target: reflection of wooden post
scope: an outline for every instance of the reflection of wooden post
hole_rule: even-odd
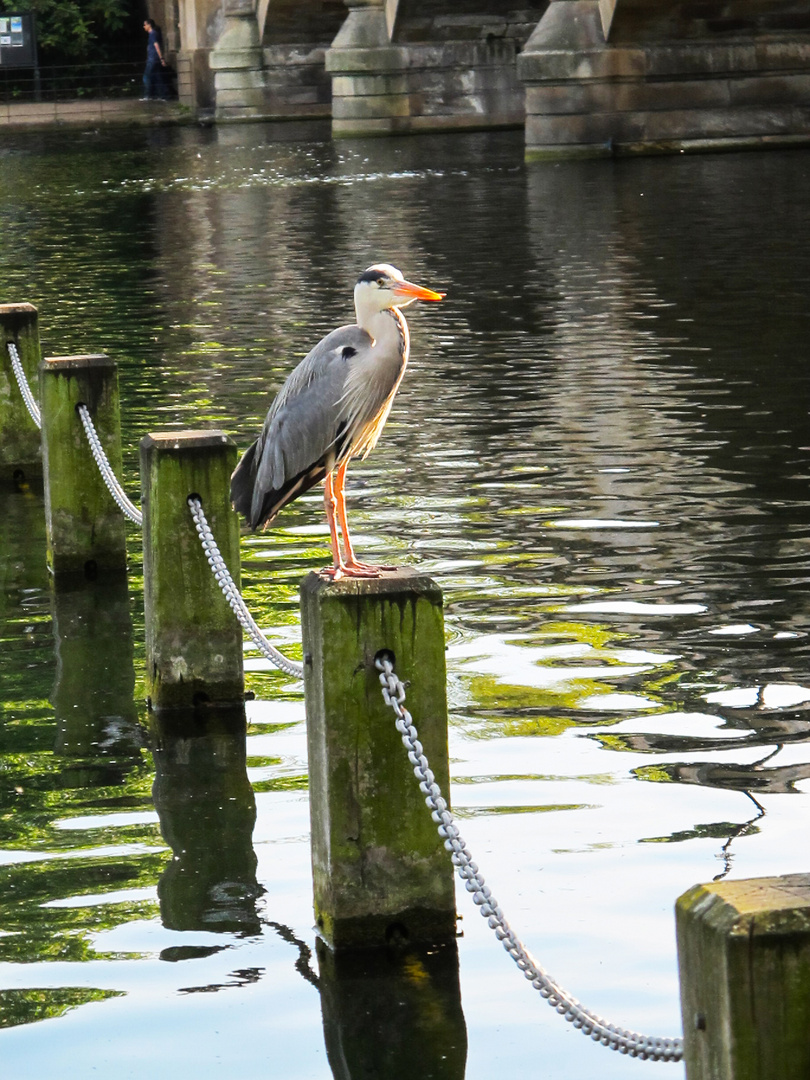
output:
[[[103,354],[48,358],[40,365],[42,430],[49,567],[55,575],[70,574],[91,577],[100,572],[126,569],[126,529],[123,514],[111,496],[95,462],[76,408],[85,403],[113,471],[120,477],[122,463],[117,369],[115,363]]]
[[[206,559],[187,504],[188,495],[197,493],[222,555],[238,587],[239,579],[239,525],[229,499],[230,475],[237,461],[234,441],[220,431],[156,433],[148,435],[141,441],[141,476],[143,492],[143,542],[145,629],[148,695],[153,708],[188,709],[200,704],[232,705],[244,702],[242,629],[223,596]]]
[[[464,1080],[467,1051],[467,1032],[461,1004],[457,946],[455,941],[441,947],[329,950],[321,939],[316,940],[320,976],[319,983],[326,1049],[334,1080],[356,1080],[365,1076],[385,1080],[413,1080],[414,1075],[440,1080]]]
[[[37,375],[40,360],[40,349],[37,309],[32,304],[0,304],[0,466],[9,479],[23,480],[29,472],[41,473],[41,440],[39,431],[29,414],[12,368],[8,348],[9,343],[16,345],[22,366],[34,397],[39,398]]]
[[[411,680],[407,702],[434,773],[446,796],[449,784],[442,594],[432,580],[411,570],[400,570],[375,579],[344,579],[333,583],[312,573],[304,582],[301,591],[309,761],[314,895],[317,922],[324,939],[333,947],[380,944],[401,938],[417,943],[452,939],[456,930],[452,865],[437,833],[396,728],[394,714],[383,701],[375,657],[380,650],[393,652],[398,678]]]
[[[57,728],[56,752],[63,755],[82,757],[96,755],[101,747],[107,755],[139,758],[142,744],[134,693],[133,640],[126,571],[106,574],[97,581],[80,581],[76,587],[54,586],[52,593],[53,630],[56,649],[56,676],[52,698]]]
[[[158,887],[162,923],[168,929],[258,934],[262,926],[255,906],[262,891],[256,880],[257,859],[251,842],[256,815],[254,793],[246,772],[246,717],[243,703],[231,709],[212,710],[203,717],[187,712],[175,715],[165,710],[150,716],[155,775],[152,798],[160,820],[161,832],[175,854],[160,876]]]
[[[806,1080],[810,1075],[810,874],[795,874],[782,877],[720,882],[696,886],[679,898],[676,909],[686,1071],[690,1080]]]

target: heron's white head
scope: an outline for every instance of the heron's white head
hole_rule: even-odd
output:
[[[415,300],[436,301],[442,300],[445,294],[416,285],[406,281],[398,269],[388,264],[374,264],[361,274],[354,289],[354,298],[358,324],[363,326],[367,318],[387,309],[406,306]]]

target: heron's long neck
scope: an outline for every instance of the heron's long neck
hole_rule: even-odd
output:
[[[374,340],[374,350],[378,355],[393,356],[398,356],[403,367],[407,362],[409,354],[409,330],[405,319],[400,310],[396,308],[390,308],[365,317],[362,322],[358,319],[359,325],[368,332]]]

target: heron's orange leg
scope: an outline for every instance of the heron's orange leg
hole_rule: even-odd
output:
[[[342,480],[345,475],[345,465],[340,468],[334,482],[331,473],[326,476],[324,493],[326,514],[329,527],[334,566],[326,568],[322,572],[336,580],[344,576],[355,577],[371,577],[379,575],[379,570],[358,562],[355,558],[347,532],[345,502]],[[338,523],[343,534],[347,557],[345,561],[341,554],[338,533]]]
[[[378,576],[382,570],[395,570],[394,566],[378,566],[357,560],[351,542],[348,528],[345,498],[345,479],[349,461],[345,460],[338,469],[335,480],[336,510],[344,543],[345,564],[347,569],[356,571],[355,576]]]
[[[327,474],[325,481],[324,496],[325,510],[330,533],[330,538],[333,557],[333,566],[329,572],[336,579],[344,575],[345,567],[341,555],[338,536],[336,517],[337,500],[333,489],[332,474]]]

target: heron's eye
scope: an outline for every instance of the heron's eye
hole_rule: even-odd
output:
[[[386,282],[385,278],[381,277],[380,277],[376,280],[376,284],[380,287],[385,287],[386,283]]]

